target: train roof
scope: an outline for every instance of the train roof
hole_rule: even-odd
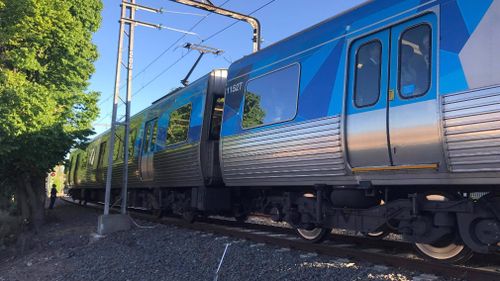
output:
[[[430,3],[435,2],[446,2],[451,0],[407,0],[403,1],[385,0],[370,0],[332,17],[325,20],[315,25],[268,46],[260,51],[241,58],[232,64],[229,70],[232,79],[241,75],[247,74],[249,69],[261,68],[276,63],[282,62],[293,56],[298,55],[332,41],[342,39],[347,35],[355,33],[382,22],[402,12],[413,10],[417,10]]]
[[[169,92],[155,101],[153,101],[151,105],[145,108],[131,116],[131,121],[138,118],[145,112],[151,109],[160,104],[167,99],[182,95],[182,94],[201,83],[207,83],[209,76],[218,71],[224,70],[226,69],[215,69],[210,72],[202,76],[196,80],[192,82],[187,86],[183,87],[179,87]],[[93,141],[102,137],[110,133],[110,129],[107,130],[99,134],[92,138],[92,142]]]

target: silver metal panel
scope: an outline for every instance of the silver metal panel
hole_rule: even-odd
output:
[[[155,185],[163,187],[187,187],[202,186],[204,182],[201,170],[200,153],[200,148],[199,143],[195,144],[187,144],[174,149],[169,149],[156,153],[154,158],[155,176]]]
[[[140,157],[141,176],[141,180],[146,181],[152,181],[154,177],[154,162],[153,164],[154,154],[152,153],[143,153]]]
[[[443,97],[444,123],[444,132],[447,150],[449,169],[453,172],[495,172],[500,171],[500,88],[497,87],[466,92]]]
[[[440,127],[438,105],[435,99],[422,102],[410,103],[401,106],[391,107],[389,115],[389,127],[392,157],[393,156],[393,165],[431,164],[443,162],[444,157],[439,127]]]
[[[267,185],[295,185],[329,183],[337,176],[345,175],[345,163],[342,152],[340,137],[340,118],[337,116],[332,118],[328,118],[294,124],[279,126],[256,132],[251,132],[231,137],[222,138],[222,162],[224,182],[228,185],[262,186]]]
[[[387,113],[387,108],[371,111],[361,113],[348,115],[346,118],[346,131],[347,149],[349,162],[352,167],[381,166],[390,166],[391,162],[389,156],[387,137],[387,123],[386,119]]]
[[[500,79],[500,57],[497,52],[500,48],[500,36],[497,36],[500,25],[500,1],[497,0],[492,2],[488,10],[482,18],[478,25],[474,30],[459,55],[462,67],[469,87],[472,88],[491,86],[499,83]]]

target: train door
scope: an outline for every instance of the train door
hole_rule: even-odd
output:
[[[357,40],[351,45],[349,53],[349,73],[346,109],[346,137],[349,162],[354,171],[370,171],[374,168],[386,169],[409,168],[435,168],[442,158],[442,147],[439,139],[439,115],[436,85],[436,44],[437,40],[436,29],[436,15],[429,14]]]
[[[439,122],[440,118],[437,94],[436,72],[437,44],[438,40],[437,31],[437,19],[435,14],[428,14],[422,17],[394,26],[391,30],[391,56],[389,94],[389,112],[388,116],[390,147],[394,166],[418,165],[422,168],[436,168],[443,157],[442,146],[440,139]]]
[[[388,88],[387,79],[389,67],[389,41],[390,33],[388,29],[357,40],[351,45],[349,57],[350,64],[348,90],[346,106],[346,124],[347,144],[349,161],[352,167],[387,166],[391,165],[390,155],[388,151],[387,122],[388,105],[387,96]]]
[[[107,143],[106,141],[102,141],[99,148],[98,160],[96,172],[97,176],[97,181],[100,182],[104,182],[105,178],[104,171],[105,165],[106,151],[107,147]]]
[[[146,121],[142,144],[140,156],[140,173],[142,181],[152,181],[154,177],[154,167],[153,163],[154,157],[154,152],[156,143],[158,126],[158,119],[153,119],[147,122]]]

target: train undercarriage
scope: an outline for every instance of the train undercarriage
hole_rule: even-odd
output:
[[[252,213],[267,214],[276,222],[286,222],[292,226],[303,239],[314,243],[321,242],[334,228],[357,231],[372,239],[380,239],[391,233],[398,234],[406,241],[414,243],[416,250],[425,258],[440,262],[458,263],[466,261],[475,253],[497,253],[500,249],[500,194],[487,189],[483,192],[469,192],[466,188],[461,191],[429,188],[416,190],[406,187],[377,188],[371,187],[364,188],[334,187],[319,185],[306,191],[300,188],[212,188],[203,187],[178,189],[129,189],[128,206],[150,210],[158,215],[173,214],[179,215],[189,221],[195,220],[197,216],[218,215],[235,217],[238,221],[243,221]],[[72,189],[70,195],[75,199],[85,202],[102,202],[104,197],[102,189]],[[120,190],[112,190],[112,202],[119,202]]]

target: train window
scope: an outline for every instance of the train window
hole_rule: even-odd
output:
[[[157,138],[158,124],[158,119],[154,119],[149,121],[145,124],[145,131],[143,148],[143,152],[153,152],[155,149],[156,142]]]
[[[72,174],[73,184],[78,184],[79,176],[80,165],[81,159],[81,153],[78,153],[76,157],[75,166]]]
[[[190,120],[192,107],[191,103],[181,107],[174,111],[170,115],[170,119],[167,131],[167,137],[166,141],[167,145],[170,145],[186,141],[188,137],[188,133],[190,124]]]
[[[94,165],[95,153],[95,148],[94,146],[91,150],[90,154],[89,155],[88,161],[88,165],[92,166]]]
[[[132,158],[134,154],[135,143],[137,135],[137,129],[134,128],[130,133],[129,136],[129,146],[128,148],[129,158]]]
[[[210,134],[210,139],[217,140],[220,138],[220,134],[222,119],[224,103],[224,97],[214,97],[214,101],[212,115],[211,119]]]
[[[105,157],[107,145],[107,142],[105,141],[100,144],[99,152],[98,163],[98,168],[102,168],[104,166],[105,162]]]
[[[114,159],[114,160],[118,160],[123,158],[123,143],[122,138],[123,140],[123,134],[117,133],[115,136],[114,153],[113,151]]]
[[[150,144],[151,127],[149,122],[148,121],[145,125],[145,130],[146,130],[144,135],[143,144],[143,152],[147,152],[149,148]]]
[[[150,144],[149,151],[152,152],[155,150],[156,141],[157,141],[158,123],[158,119],[156,119],[152,122],[154,122],[152,126],[152,132]]]
[[[246,86],[244,106],[242,122],[242,127],[246,129],[291,120],[295,117],[297,110],[300,72],[300,68],[299,64],[294,64],[254,79],[249,81]]]
[[[407,29],[402,35],[399,44],[399,54],[400,58],[399,63],[399,80],[398,87],[400,95],[404,98],[410,98],[424,95],[430,89],[431,67],[431,27],[427,24],[423,24]]]
[[[375,105],[379,99],[380,93],[381,63],[382,46],[380,41],[372,41],[362,45],[358,48],[356,56],[355,75],[354,102],[357,107],[365,107]]]
[[[71,158],[70,156],[70,160],[68,172],[67,179],[70,185],[71,183],[72,185],[71,179],[72,179],[74,174],[75,168],[74,163],[75,165],[75,158],[74,154]]]

